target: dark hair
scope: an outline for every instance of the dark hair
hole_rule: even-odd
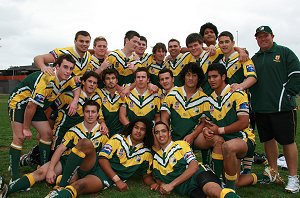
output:
[[[170,42],[177,42],[180,47],[180,42],[176,39],[173,38],[168,41],[168,46]]]
[[[139,72],[146,72],[147,76],[147,78],[150,78],[150,75],[148,69],[145,67],[138,67],[135,72],[134,74],[134,78],[136,78],[136,74]]]
[[[170,76],[173,77],[173,72],[169,69],[165,67],[164,69],[163,67],[163,69],[159,71],[158,76],[158,80],[159,78],[159,76],[162,74],[166,73],[170,73]]]
[[[225,81],[226,84],[228,84],[228,80],[226,67],[223,64],[219,63],[213,63],[209,65],[207,71],[207,75],[209,71],[218,71],[218,72],[221,76],[225,75],[226,76]]]
[[[92,76],[93,78],[94,76],[97,80],[98,83],[100,79],[99,73],[98,75],[96,72],[92,71],[89,71],[85,72],[81,78],[80,77],[81,81],[85,81]]]
[[[74,66],[76,62],[75,61],[73,57],[69,54],[63,54],[59,56],[56,60],[54,64],[54,65],[58,65],[60,67],[62,62],[64,61],[62,60],[65,60],[74,64]]]
[[[156,126],[160,124],[161,124],[166,126],[168,131],[169,131],[169,127],[165,122],[161,121],[157,121],[154,126],[154,130]]]
[[[89,36],[91,38],[90,34],[86,31],[81,30],[83,31],[78,31],[75,35],[75,39],[76,41],[79,35],[85,36]]]
[[[131,134],[134,126],[137,122],[141,122],[145,124],[146,126],[146,133],[143,141],[145,146],[146,147],[151,149],[153,145],[153,136],[152,134],[153,124],[150,120],[145,117],[140,117],[136,119],[128,124],[124,131],[124,132],[120,133],[122,134],[126,136],[127,136]]]
[[[91,100],[87,100],[83,105],[83,113],[87,105],[88,106],[96,106],[97,108],[97,112],[99,112],[100,107],[99,103],[95,102],[97,101]]]
[[[192,43],[197,42],[199,42],[201,44],[203,43],[203,39],[201,35],[197,33],[191,33],[186,39],[186,46],[187,46]]]
[[[166,47],[164,43],[159,43],[161,42],[157,43],[156,43],[152,50],[152,53],[155,54],[155,52],[159,50],[160,49],[161,49],[165,52],[167,52],[167,51]]]
[[[103,71],[101,76],[103,81],[104,81],[106,75],[111,74],[115,74],[116,78],[118,78],[118,71],[114,68],[108,68],[104,70]]]
[[[234,37],[233,37],[232,33],[231,33],[228,31],[223,31],[223,33],[222,31],[218,37],[219,38],[222,36],[226,36],[230,38],[231,41],[234,41]]]
[[[204,36],[205,29],[210,28],[208,29],[212,29],[216,36],[217,37],[218,36],[218,32],[217,27],[213,24],[209,22],[207,23],[206,23],[200,27],[200,32],[199,32],[202,37]]]
[[[96,45],[98,41],[102,41],[106,42],[107,45],[107,41],[105,37],[100,36],[98,37],[97,37],[94,39],[93,46],[97,46]]]
[[[126,42],[126,39],[130,40],[135,36],[140,37],[139,33],[135,32],[137,31],[129,30],[131,31],[126,32],[124,39],[124,46]]]
[[[145,42],[147,46],[147,41],[146,37],[142,36],[140,36],[140,41],[145,41]]]
[[[201,67],[199,67],[199,65],[195,62],[191,62],[187,64],[183,67],[183,68],[179,75],[180,75],[180,79],[184,84],[185,82],[185,77],[188,72],[190,72],[194,74],[197,74],[198,78],[197,88],[199,88],[204,82],[205,76]]]

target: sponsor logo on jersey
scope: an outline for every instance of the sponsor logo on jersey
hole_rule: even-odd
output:
[[[214,106],[212,105],[210,105],[210,111],[211,113],[214,112]]]
[[[243,102],[245,103],[240,104],[240,109],[249,109],[249,106],[248,102]]]
[[[124,152],[124,149],[122,147],[119,151],[118,156],[119,157],[123,156]]]
[[[177,162],[176,158],[173,156],[172,156],[169,161],[171,163],[169,164],[175,165]]]
[[[230,102],[228,100],[225,105],[226,105],[227,108],[230,108],[231,106]]]
[[[194,110],[195,113],[199,113],[199,108],[197,107],[195,107]]]
[[[247,72],[255,72],[255,69],[253,65],[251,64],[249,65],[247,65],[246,68]]]
[[[137,155],[135,160],[136,162],[140,162],[141,161],[141,157],[138,155]]]
[[[179,107],[179,102],[175,102],[174,108],[175,108],[176,111]]]
[[[130,101],[129,106],[129,108],[133,108],[134,106],[134,105],[133,101]]]
[[[44,96],[40,94],[36,94],[36,97],[35,95],[34,100],[40,103],[43,103],[45,98]]]
[[[106,104],[108,99],[106,98],[108,97],[104,97],[103,100],[103,104]]]
[[[105,144],[101,150],[101,152],[103,152],[108,155],[110,155],[112,151],[112,146],[108,144]]]
[[[92,141],[94,146],[94,148],[98,148],[100,144],[100,143],[98,139],[96,139]]]

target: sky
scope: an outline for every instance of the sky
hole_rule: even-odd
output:
[[[129,30],[134,30],[147,38],[148,42],[147,52],[151,52],[155,43],[162,42],[166,44],[172,38],[176,38],[181,42],[181,46],[185,46],[185,39],[190,33],[199,32],[200,26],[207,22],[211,22],[217,26],[219,32],[230,31],[235,37],[236,45],[247,48],[251,57],[258,49],[254,34],[256,28],[262,25],[269,25],[272,29],[275,36],[274,41],[293,50],[297,56],[300,56],[300,36],[299,32],[300,26],[299,8],[300,0],[288,0],[284,1],[276,0],[216,0],[212,1],[194,0],[122,0],[109,0],[105,1],[97,0],[53,0],[49,1],[39,0],[0,0],[0,69],[6,69],[12,66],[31,65],[36,55],[47,53],[55,48],[73,46],[75,32],[85,30],[91,34],[92,40],[98,36],[104,36],[108,41],[109,50],[122,49],[124,34]]]

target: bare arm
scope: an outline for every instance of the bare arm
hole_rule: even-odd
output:
[[[121,123],[125,126],[129,124],[129,120],[128,120],[126,107],[122,106],[120,108],[119,115],[119,119]]]
[[[42,71],[47,74],[51,75],[55,75],[54,70],[55,69],[46,65],[46,64],[55,62],[55,58],[49,53],[47,54],[39,55],[34,58],[34,62],[37,67],[41,69],[41,71]]]
[[[161,113],[161,121],[168,125],[169,125],[170,116],[168,112],[166,110],[162,110]]]
[[[144,182],[148,187],[149,185],[151,190],[156,190],[154,191],[158,190],[159,186],[160,185],[156,183],[153,178],[151,174],[145,174],[147,175],[143,175],[143,180]]]
[[[68,114],[70,116],[74,115],[77,111],[77,106],[79,99],[80,94],[81,92],[81,88],[78,88],[72,91],[73,93],[73,97],[74,95],[72,102],[68,105],[67,109],[69,109]]]
[[[27,138],[31,138],[32,134],[30,128],[31,122],[33,117],[35,113],[37,108],[37,104],[33,103],[35,102],[29,101],[26,107],[24,115],[23,132],[23,133],[26,139]]]
[[[257,79],[255,77],[251,76],[247,78],[243,81],[243,82],[239,84],[235,83],[231,85],[231,90],[232,92],[236,90],[240,90],[242,91],[247,89],[254,85],[257,81]]]

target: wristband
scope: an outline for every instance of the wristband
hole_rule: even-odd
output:
[[[220,127],[219,129],[218,127],[218,133],[221,134],[225,134],[225,128],[224,127]]]
[[[119,176],[118,175],[114,175],[116,176],[113,176],[112,181],[116,183],[116,182],[120,180]]]

